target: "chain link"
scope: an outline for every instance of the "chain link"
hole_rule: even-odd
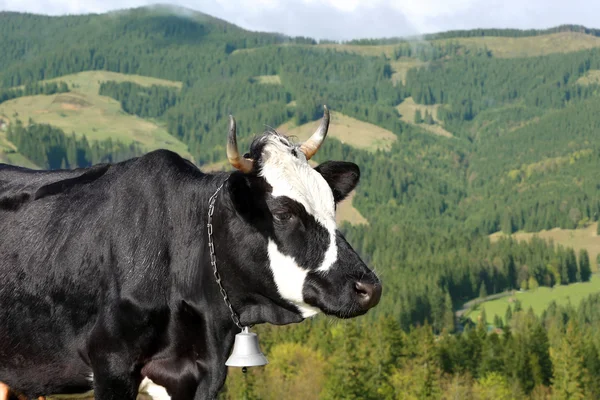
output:
[[[232,305],[222,284],[220,275],[217,269],[215,251],[214,252],[213,234],[212,217],[214,213],[214,205],[218,194],[225,182],[223,182],[214,193],[209,200],[208,221],[207,225],[208,239],[208,244],[211,264],[213,268],[213,273],[216,281],[219,287],[219,289],[224,300],[231,313],[231,317],[233,321],[239,328],[243,330],[243,327],[238,316],[233,309]]]

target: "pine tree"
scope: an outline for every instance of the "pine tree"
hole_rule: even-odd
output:
[[[486,287],[485,282],[482,281],[480,285],[479,292],[479,298],[484,299],[488,296],[488,293]]]
[[[512,289],[516,287],[517,275],[517,273],[514,258],[510,253],[506,258],[505,262],[504,263],[506,270],[506,275],[508,282],[508,289]]]
[[[337,339],[343,342],[338,344],[338,349],[336,353],[329,361],[329,368],[326,374],[326,378],[320,398],[327,399],[337,399],[341,397],[348,399],[360,399],[364,398],[364,386],[360,378],[366,375],[367,366],[361,356],[361,352],[359,351],[362,347],[356,321],[348,321],[344,326],[344,334],[339,336]]]
[[[433,125],[435,122],[433,118],[431,113],[429,113],[426,109],[425,114],[424,121],[426,124]]]
[[[578,270],[577,261],[576,257],[575,252],[572,248],[568,248],[566,252],[566,258],[565,260],[568,279],[568,283],[572,283],[577,281],[577,276]]]
[[[497,372],[492,372],[487,374],[477,381],[473,389],[476,398],[479,399],[510,400],[514,398],[509,385],[505,376]]]
[[[454,332],[455,328],[455,315],[452,300],[448,291],[446,291],[444,305],[445,309],[444,314],[444,322],[443,326],[445,331],[449,333]]]
[[[440,382],[440,371],[436,352],[435,339],[432,331],[428,326],[424,326],[418,334],[420,338],[417,349],[417,356],[415,359],[415,369],[414,384],[419,399],[438,398],[441,393]]]
[[[420,109],[415,110],[414,121],[417,124],[419,124],[423,122],[422,114],[421,113]]]
[[[531,361],[534,372],[534,380],[537,385],[541,384],[546,386],[550,385],[553,372],[551,358],[550,358],[548,337],[543,325],[536,320],[536,321],[530,335],[530,350],[533,356]]]
[[[502,221],[501,224],[501,231],[506,234],[511,234],[516,231],[515,230],[512,214],[508,211],[506,211],[503,215]]]
[[[595,331],[590,331],[588,330],[582,338],[583,343],[584,365],[585,369],[588,373],[591,379],[588,379],[586,385],[586,392],[590,398],[600,398],[600,382],[597,378],[600,374],[600,355],[596,346],[595,345],[593,340],[595,335]]]
[[[510,305],[508,305],[506,310],[504,320],[505,320],[505,324],[508,325],[512,319],[512,309]]]
[[[589,255],[586,249],[581,249],[579,253],[579,269],[578,274],[581,282],[585,282],[589,281],[591,276],[591,268],[590,264]]]
[[[518,299],[516,299],[514,303],[514,313],[516,313],[523,310],[521,301]]]
[[[503,328],[504,324],[502,318],[497,314],[495,314],[494,317],[494,326],[497,328]]]
[[[558,348],[551,348],[550,353],[554,368],[553,390],[554,394],[553,399],[563,400],[580,399],[586,398],[584,390],[586,374],[583,365],[584,360],[579,343],[579,334],[578,329],[574,326],[573,321],[570,321],[567,327],[567,331],[562,339]]]
[[[482,307],[480,313],[477,318],[477,329],[479,333],[483,332],[487,332],[487,315],[484,307]]]
[[[495,332],[484,337],[482,345],[481,356],[478,372],[478,376],[484,376],[491,372],[501,372],[504,366],[502,359],[503,347],[497,334]]]

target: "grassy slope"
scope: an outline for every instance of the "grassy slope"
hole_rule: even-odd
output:
[[[574,32],[561,32],[551,34],[527,37],[496,37],[490,36],[433,40],[429,43],[442,45],[450,41],[459,43],[470,49],[481,49],[486,48],[492,51],[493,55],[497,57],[531,57],[555,53],[565,53],[600,47],[600,37]],[[330,49],[369,56],[380,56],[384,54],[391,59],[395,48],[399,46],[395,44],[387,45],[373,45],[319,44],[318,48]],[[248,50],[239,50],[240,52],[257,50],[252,49]],[[285,46],[299,46],[286,44]]]
[[[259,76],[256,76],[252,78],[258,83],[263,84],[272,84],[279,85],[281,84],[281,80],[279,76],[280,75],[263,75]]]
[[[332,111],[329,132],[329,136],[333,137],[351,146],[372,151],[379,149],[389,150],[396,139],[396,135],[392,132],[376,125],[364,122],[334,111]],[[287,135],[294,136],[296,141],[302,141],[307,139],[318,127],[320,120],[316,120],[296,127],[291,121],[278,127],[277,130]]]
[[[395,84],[399,82],[406,84],[405,80],[408,70],[421,66],[425,65],[425,63],[419,60],[413,58],[403,57],[395,61],[391,61],[390,65],[393,71],[393,73],[391,78],[393,83]]]
[[[491,50],[493,55],[497,57],[531,57],[555,53],[564,53],[600,47],[600,37],[580,33],[570,32],[561,32],[552,34],[536,36],[512,38],[508,37],[479,37],[451,39],[469,48],[477,49],[486,47]],[[433,41],[442,44],[448,41],[447,39]]]
[[[31,168],[38,168],[37,166],[21,154],[17,152],[17,149],[12,142],[7,140],[5,130],[7,126],[7,119],[0,117],[0,163],[5,163],[20,166]]]
[[[350,224],[357,225],[363,224],[368,225],[369,223],[367,219],[363,216],[360,213],[352,204],[355,193],[356,192],[352,192],[349,197],[339,204],[336,213],[336,221],[339,225],[343,222],[349,222]]]
[[[67,82],[70,86],[75,85],[71,92],[47,96],[43,95],[23,97],[0,104],[0,115],[12,121],[19,117],[25,124],[30,118],[39,123],[46,123],[61,128],[68,134],[74,132],[79,135],[85,135],[90,140],[102,140],[110,137],[126,143],[138,142],[148,150],[166,148],[174,151],[191,160],[192,158],[186,146],[168,133],[165,128],[154,123],[125,113],[117,101],[109,97],[98,95],[100,83],[108,80],[131,81],[147,87],[154,84],[180,87],[181,83],[152,78],[101,71],[89,71],[57,78],[53,80]]]
[[[512,237],[518,240],[528,240],[535,236],[548,240],[552,240],[556,244],[560,244],[567,247],[572,247],[578,253],[580,249],[584,248],[588,251],[592,265],[593,270],[595,270],[594,266],[596,265],[595,261],[600,253],[600,237],[596,235],[597,223],[593,223],[585,228],[572,230],[556,228],[533,233],[521,232],[514,233]],[[492,242],[496,241],[505,234],[500,232],[489,235]]]
[[[577,80],[577,83],[583,85],[596,84],[600,84],[600,70],[589,70],[585,75]]]
[[[513,38],[509,37],[496,37],[490,36],[447,39],[439,39],[430,42],[434,44],[442,45],[450,41],[459,43],[470,49],[477,49],[488,48],[497,57],[530,57],[554,53],[564,53],[600,47],[600,37],[574,32],[561,32],[545,35]],[[393,56],[393,51],[399,45],[379,45],[375,46],[361,45],[329,44],[324,44],[317,47],[339,50],[371,56],[380,56],[384,54],[388,57]]]
[[[580,283],[576,283],[564,286],[557,286],[553,288],[541,287],[534,290],[523,292],[516,291],[511,295],[498,299],[482,303],[477,306],[471,311],[464,314],[476,323],[482,307],[485,309],[488,323],[493,323],[494,315],[498,314],[504,321],[504,315],[509,304],[513,305],[514,300],[517,299],[521,302],[524,311],[531,307],[538,316],[547,308],[552,301],[564,305],[571,303],[573,306],[577,306],[581,300],[591,294],[600,292],[600,276],[594,274],[590,282]]]
[[[139,85],[148,87],[154,85],[181,88],[183,83],[162,79],[131,74],[125,74],[107,71],[85,71],[82,72],[45,81],[50,83],[63,81],[70,85],[74,84],[78,85],[76,91],[83,93],[87,93],[98,94],[101,82],[112,81],[123,82],[128,81]]]
[[[442,123],[437,118],[437,110],[440,105],[426,105],[416,104],[411,96],[403,100],[396,108],[400,114],[403,121],[420,127],[437,135],[452,138],[453,134],[447,131],[440,125]],[[433,118],[436,123],[437,124],[431,125],[425,123],[415,124],[414,117],[417,110],[420,110],[423,118],[424,118],[426,110],[433,116]]]

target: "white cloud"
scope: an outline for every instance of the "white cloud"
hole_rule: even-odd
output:
[[[468,29],[481,27],[542,28],[565,24],[581,24],[590,27],[600,27],[600,1],[582,0],[572,0],[567,3],[562,0],[206,0],[199,2],[191,0],[0,0],[0,10],[23,11],[55,15],[96,12],[147,5],[157,2],[183,6],[215,16],[252,30],[275,31],[296,36],[308,36],[316,38],[343,39],[362,37],[380,37],[401,36],[455,29]]]

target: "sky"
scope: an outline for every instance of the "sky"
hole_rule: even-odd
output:
[[[22,11],[54,15],[106,12],[112,10],[137,7],[157,3],[177,5],[206,13],[250,30],[277,32],[293,36],[306,36],[318,39],[345,40],[349,39],[409,36],[458,29],[489,28],[546,28],[564,24],[577,24],[600,29],[600,0],[484,0],[202,0],[198,1],[190,0],[0,0],[0,11]]]

